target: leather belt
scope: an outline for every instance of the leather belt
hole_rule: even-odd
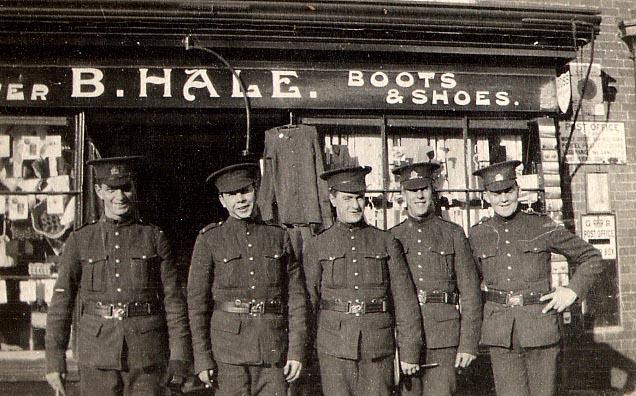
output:
[[[280,301],[254,301],[244,302],[238,298],[236,301],[226,302],[215,301],[214,305],[216,310],[217,308],[223,312],[245,314],[283,314],[283,306]]]
[[[443,303],[447,304],[456,305],[459,303],[459,297],[458,293],[453,292],[451,293],[437,290],[430,292],[425,291],[420,289],[418,292],[418,301],[420,305],[431,303]]]
[[[383,299],[379,300],[359,301],[321,300],[320,307],[323,310],[328,310],[350,314],[363,314],[384,312],[388,312],[387,302]]]
[[[540,299],[544,294],[540,292],[513,293],[494,289],[490,289],[486,291],[482,291],[482,294],[485,301],[489,301],[505,305],[511,307],[538,304],[544,303]]]
[[[138,302],[120,303],[106,304],[99,302],[94,303],[86,303],[82,305],[82,312],[89,315],[98,316],[107,319],[117,319],[122,320],[123,318],[155,315],[162,311],[161,307],[158,303],[146,302]]]

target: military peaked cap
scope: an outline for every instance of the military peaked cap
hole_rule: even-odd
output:
[[[130,183],[136,178],[136,168],[139,162],[144,157],[138,156],[123,156],[119,157],[114,157],[95,159],[86,162],[93,167],[97,181],[112,187],[119,187]]]
[[[260,169],[258,163],[241,163],[228,166],[216,171],[207,177],[206,182],[213,182],[220,193],[225,193],[237,191],[254,183],[258,180],[259,170]]]
[[[428,162],[420,162],[418,163],[408,164],[396,168],[391,172],[400,177],[400,182],[402,187],[408,190],[412,190],[424,188],[432,184],[434,180],[434,174],[436,170],[440,168],[440,164]]]
[[[515,160],[496,163],[473,172],[473,175],[480,176],[483,181],[484,187],[486,190],[496,192],[505,190],[513,186],[516,181],[516,175],[515,168],[521,164],[521,161]]]
[[[368,166],[354,166],[352,167],[344,167],[324,172],[319,176],[324,180],[326,180],[329,188],[338,191],[352,193],[361,192],[366,190],[365,176],[371,172],[372,168]]]

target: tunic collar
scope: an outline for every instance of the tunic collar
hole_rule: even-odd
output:
[[[336,221],[336,226],[343,230],[351,231],[355,231],[364,228],[366,228],[368,225],[363,218],[359,222],[351,224],[342,222],[339,220]]]
[[[108,225],[119,226],[123,226],[132,224],[136,222],[137,220],[134,216],[130,216],[120,220],[109,218],[105,215],[101,217],[100,222]]]

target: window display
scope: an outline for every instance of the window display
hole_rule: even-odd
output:
[[[76,222],[76,209],[78,186],[75,169],[76,155],[76,120],[71,117],[18,117],[0,116],[0,363],[4,352],[29,351],[43,351],[47,306],[52,296],[57,270],[57,265],[64,241]]]

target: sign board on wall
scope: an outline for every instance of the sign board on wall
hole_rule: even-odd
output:
[[[390,110],[517,112],[557,112],[555,75],[543,71],[525,72],[503,72],[496,70],[460,70],[453,66],[441,66],[404,68],[381,65],[344,69],[290,65],[278,65],[274,67],[237,66],[237,71],[247,90],[251,106],[255,108],[369,109]],[[50,66],[46,67],[0,67],[0,107],[99,107],[132,108],[243,108],[243,98],[238,80],[230,71],[223,68],[202,66],[184,67],[161,66],[145,67],[132,66],[122,67],[73,67]]]
[[[622,164],[626,163],[626,148],[624,123],[620,122],[577,122],[575,126],[566,159],[569,164]],[[564,151],[568,136],[572,126],[572,122],[564,123],[562,146]]]
[[[616,235],[615,216],[613,215],[581,215],[581,238],[588,242],[601,251],[603,260],[613,260],[617,259]]]

